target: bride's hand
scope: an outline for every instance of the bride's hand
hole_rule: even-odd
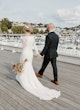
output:
[[[42,57],[39,53],[37,56],[38,59],[41,59]]]

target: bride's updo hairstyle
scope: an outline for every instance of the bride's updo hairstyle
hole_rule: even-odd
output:
[[[32,33],[33,31],[32,27],[30,26],[32,25],[26,25],[23,27],[23,31],[26,32]]]

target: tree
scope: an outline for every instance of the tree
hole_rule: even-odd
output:
[[[1,26],[1,20],[0,22],[0,28]]]
[[[1,29],[3,33],[6,32],[4,33],[8,33],[8,28],[6,26],[2,26]]]
[[[66,27],[64,29],[68,30],[70,29]]]
[[[12,29],[13,33],[19,34],[23,33],[23,26],[14,26]]]
[[[44,25],[41,23],[38,24],[39,27]]]
[[[13,28],[12,27],[12,22],[10,21],[6,18],[5,18],[1,20],[1,27],[7,27],[9,29]]]
[[[48,24],[45,24],[44,27],[47,27]]]
[[[41,29],[39,33],[42,34],[44,34],[44,31]]]
[[[36,28],[33,29],[33,34],[35,34],[39,33],[39,30]]]

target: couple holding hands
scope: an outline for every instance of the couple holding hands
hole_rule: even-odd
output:
[[[54,98],[58,98],[60,95],[60,91],[58,91],[54,89],[50,89],[42,85],[40,81],[39,81],[37,77],[43,78],[41,77],[43,77],[43,73],[47,66],[50,61],[53,69],[53,72],[54,80],[51,80],[51,82],[57,85],[59,85],[58,78],[57,69],[56,60],[57,55],[58,57],[57,51],[58,44],[59,42],[59,38],[58,36],[54,31],[55,28],[54,25],[51,23],[47,25],[48,35],[46,36],[45,45],[41,53],[39,53],[35,43],[35,39],[33,35],[31,34],[32,32],[32,27],[30,25],[26,26],[24,26],[24,29],[25,35],[22,39],[23,48],[21,54],[20,59],[20,63],[22,63],[26,58],[27,60],[24,65],[23,68],[23,72],[21,74],[17,73],[16,78],[16,79],[24,89],[28,91],[30,93],[43,100],[50,100]],[[32,65],[33,55],[33,45],[38,58],[42,58],[40,57],[44,56],[43,63],[41,68],[38,73],[35,73]]]

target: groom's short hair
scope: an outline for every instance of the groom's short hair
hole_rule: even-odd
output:
[[[54,24],[53,23],[49,23],[48,26],[52,26],[50,27],[55,28]]]

